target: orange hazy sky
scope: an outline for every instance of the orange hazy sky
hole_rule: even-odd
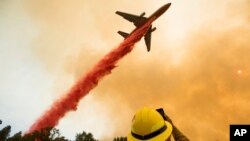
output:
[[[133,51],[120,62],[111,75],[105,77],[93,91],[86,97],[82,99],[76,112],[71,112],[62,119],[57,127],[66,137],[74,138],[76,132],[86,131],[93,133],[96,138],[107,141],[117,136],[126,136],[130,129],[131,120],[135,112],[140,108],[146,106],[154,108],[163,107],[167,113],[180,130],[192,140],[213,141],[217,140],[222,141],[229,139],[229,124],[238,124],[250,123],[250,94],[250,67],[249,63],[250,57],[250,2],[246,0],[193,0],[185,1],[177,0],[171,1],[159,0],[155,1],[149,0],[139,0],[135,1],[121,0],[98,1],[94,0],[76,0],[72,1],[62,0],[25,0],[21,2],[2,0],[0,4],[0,85],[0,111],[4,124],[11,124],[14,128],[13,132],[21,130],[25,131],[52,103],[56,99],[66,93],[69,88],[103,56],[118,45],[123,39],[115,32],[119,30],[130,32],[135,28],[132,24],[115,14],[117,10],[139,15],[145,11],[147,17],[165,3],[171,2],[172,4],[168,11],[152,24],[158,29],[152,34],[151,50],[148,54],[143,40],[138,43]]]

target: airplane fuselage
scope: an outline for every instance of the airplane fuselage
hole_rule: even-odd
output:
[[[166,12],[164,11],[168,11],[167,10],[171,5],[171,3],[166,4],[164,5],[155,12],[149,17],[147,18],[149,19],[153,18],[157,19],[159,17],[164,13]]]
[[[144,18],[140,20],[136,23],[134,24],[138,24],[134,26],[138,26],[136,27],[141,26],[149,20],[153,18],[155,19],[153,20],[155,20],[161,16],[161,15],[167,11],[167,10],[171,5],[171,3],[167,3],[169,4],[166,4],[161,7],[155,12],[150,16],[147,18],[144,17]]]

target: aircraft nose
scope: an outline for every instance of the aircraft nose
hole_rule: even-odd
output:
[[[168,9],[171,5],[171,3],[169,3],[164,6]]]

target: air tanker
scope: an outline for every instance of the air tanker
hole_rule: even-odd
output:
[[[148,17],[143,17],[145,16],[145,12],[144,12],[140,15],[139,16],[122,12],[118,11],[116,11],[116,15],[117,14],[121,16],[125,19],[133,23],[136,27],[137,28],[130,33],[130,34],[122,31],[118,31],[119,34],[125,38],[129,37],[128,36],[142,26],[148,21],[152,19],[155,20],[168,10],[168,9],[171,5],[171,3],[167,3],[161,7],[155,12],[150,16],[147,18]],[[151,33],[156,30],[156,27],[152,28],[152,24],[144,36],[145,43],[147,48],[148,53],[149,52],[151,47]]]

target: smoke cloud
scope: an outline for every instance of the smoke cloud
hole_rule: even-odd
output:
[[[103,80],[101,84],[94,90],[94,101],[99,102],[113,113],[105,117],[112,120],[108,126],[116,131],[109,133],[105,130],[100,140],[110,140],[115,136],[126,136],[130,129],[131,120],[136,110],[144,106],[156,108],[163,107],[179,129],[192,140],[228,140],[229,123],[250,123],[249,98],[250,87],[249,89],[250,77],[249,71],[250,37],[250,3],[246,0],[233,1],[224,0],[219,2],[214,0],[208,2],[204,0],[198,1],[193,0],[187,2],[179,1],[173,2],[169,10],[155,23],[157,31],[152,34],[152,49],[151,53],[146,53],[144,44],[138,44],[138,48],[118,64],[119,68],[115,69],[112,75]],[[118,10],[138,14],[138,5],[141,10],[148,9],[147,14],[152,12],[166,2],[162,1],[153,4],[149,1],[128,2],[111,1],[105,4],[95,1],[77,1],[71,2],[54,0],[56,1],[27,1],[25,5],[26,9],[40,28],[40,34],[33,42],[33,52],[44,62],[44,66],[53,73],[64,70],[59,74],[72,75],[76,81],[104,54],[110,50],[110,46],[115,44],[122,39],[113,34],[118,30],[128,30],[133,27],[121,18],[111,14]],[[57,89],[61,89],[60,84],[55,84]],[[102,120],[96,115],[95,119]],[[98,128],[98,124],[92,126]]]
[[[135,43],[139,41],[147,31],[151,24],[154,19],[150,18],[142,27],[140,27],[137,29],[126,38],[117,48],[113,50],[105,56],[82,78],[73,86],[69,93],[68,92],[65,96],[58,100],[54,102],[52,106],[32,125],[28,132],[28,134],[49,127],[55,127],[58,123],[61,118],[62,118],[69,112],[77,109],[78,104],[81,99],[88,94],[90,90],[91,90],[97,86],[99,81],[105,76],[111,73],[111,72],[115,67],[116,63],[126,55],[133,49]]]

